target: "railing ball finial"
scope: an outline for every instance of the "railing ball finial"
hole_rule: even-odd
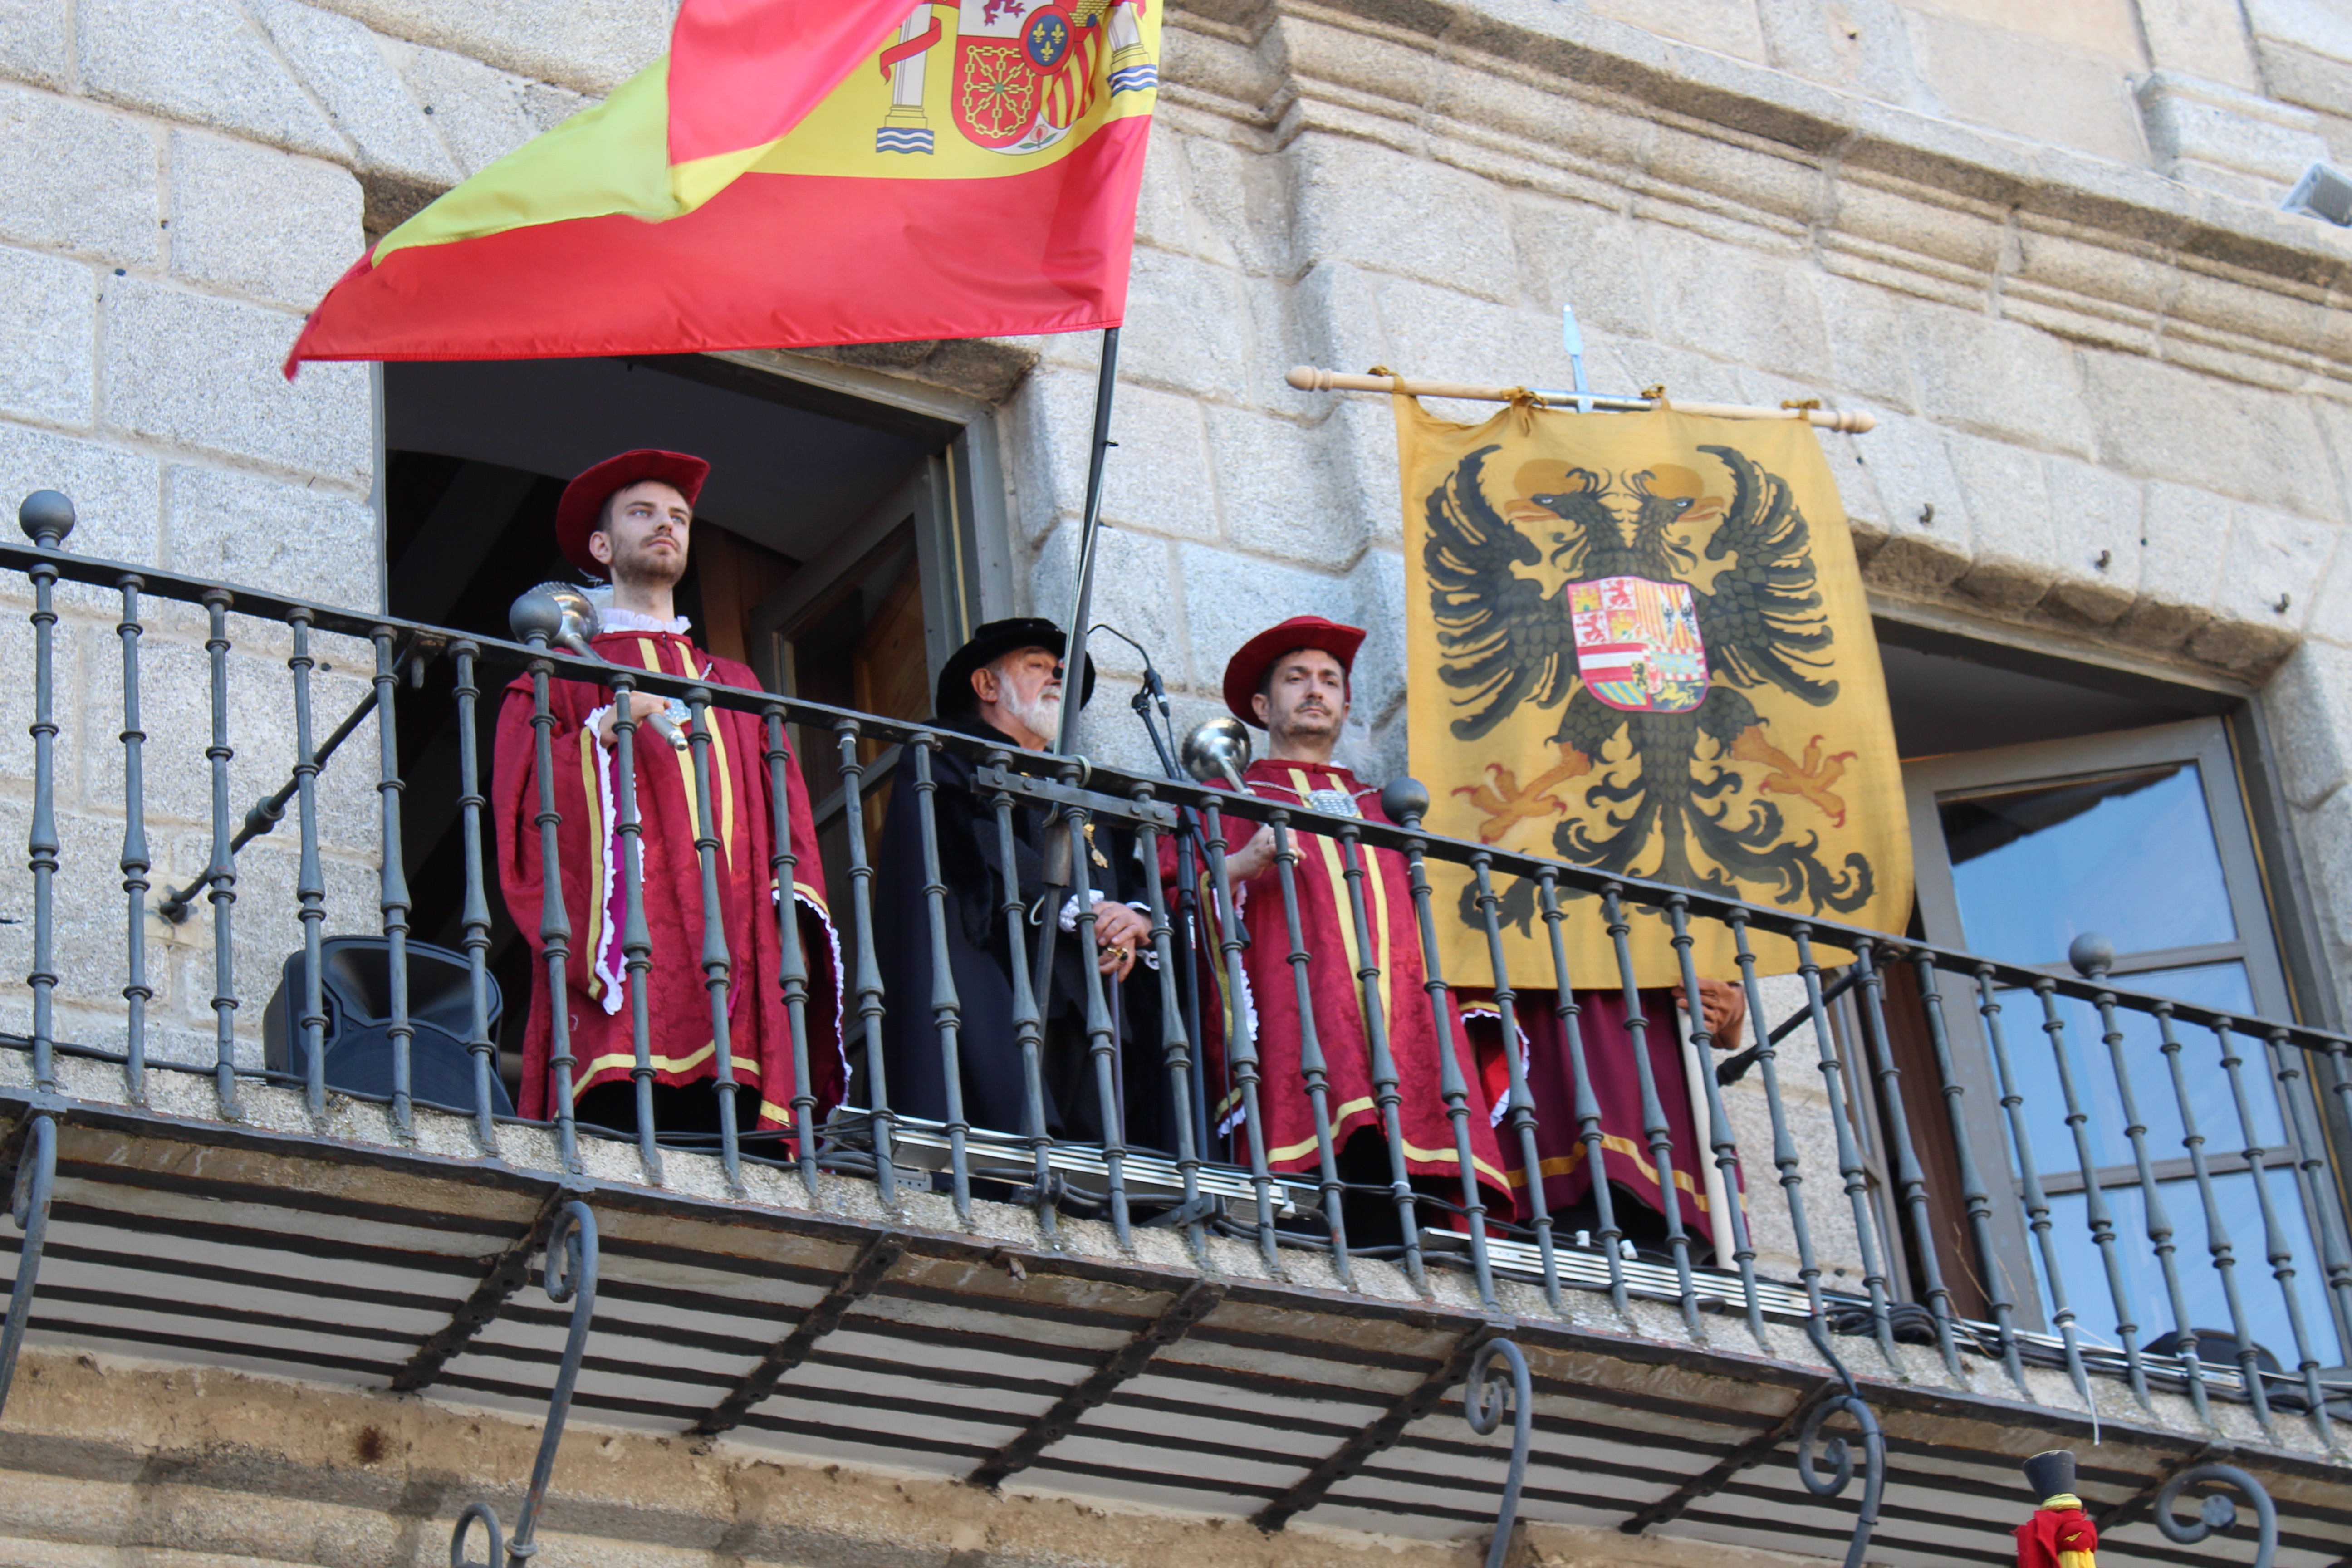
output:
[[[75,508],[68,495],[54,489],[40,489],[28,494],[19,506],[19,524],[24,533],[43,549],[55,549],[70,534],[78,520]]]
[[[1391,820],[1408,826],[1417,826],[1431,807],[1432,798],[1426,785],[1409,776],[1401,776],[1391,781],[1381,791],[1381,803],[1383,810]]]
[[[2068,950],[2068,961],[2077,973],[2087,978],[2096,978],[2105,974],[2112,968],[2116,954],[2113,943],[2101,933],[2086,931],[2074,940]]]
[[[562,629],[563,610],[554,597],[541,588],[534,588],[519,596],[510,606],[509,622],[516,640],[544,646],[552,642]]]

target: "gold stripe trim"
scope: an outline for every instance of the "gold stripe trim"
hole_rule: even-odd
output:
[[[575,1068],[574,1100],[595,1076],[614,1067],[634,1068],[637,1060],[632,1051],[625,1053],[611,1053],[593,1058],[583,1067]],[[677,1073],[689,1071],[716,1056],[714,1042],[681,1058],[654,1055],[649,1057],[649,1063],[656,1071]],[[733,1063],[738,1078],[761,1076],[760,1063],[748,1058],[737,1057]]]
[[[596,970],[603,945],[603,919],[608,890],[604,882],[602,793],[597,764],[598,743],[593,729],[583,729],[579,734],[583,791],[583,811],[589,836],[587,862],[589,891],[585,952],[588,976],[587,994],[592,1001],[600,1000],[605,987]]]
[[[1657,1184],[1657,1170],[1644,1156],[1644,1148],[1619,1135],[1603,1134],[1601,1141],[1604,1151],[1619,1154],[1632,1161],[1652,1184]],[[1587,1147],[1580,1142],[1571,1154],[1542,1160],[1538,1168],[1543,1178],[1571,1173],[1580,1167],[1588,1156]],[[1688,1196],[1699,1213],[1708,1213],[1709,1207],[1706,1195],[1695,1187],[1687,1172],[1678,1170],[1675,1175],[1675,1186]],[[1509,1182],[1514,1188],[1526,1186],[1525,1172],[1514,1172]]]

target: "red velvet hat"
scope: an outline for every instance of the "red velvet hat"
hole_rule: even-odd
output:
[[[584,572],[598,578],[608,577],[608,570],[589,552],[589,536],[597,530],[603,505],[616,491],[641,481],[657,480],[674,487],[692,508],[709,472],[710,464],[697,457],[658,449],[635,449],[603,460],[579,474],[566,488],[557,507],[554,528],[560,547],[570,561]]]
[[[1316,648],[1331,654],[1350,677],[1355,656],[1368,635],[1367,630],[1312,616],[1294,616],[1254,637],[1230,659],[1223,679],[1223,695],[1231,711],[1247,724],[1262,729],[1265,726],[1255,716],[1253,703],[1265,669],[1283,656],[1299,648]]]

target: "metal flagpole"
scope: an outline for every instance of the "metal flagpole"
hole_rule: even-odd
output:
[[[1104,330],[1099,365],[1088,472],[1072,605],[1066,624],[1062,715],[1055,750],[1064,756],[1076,755],[1077,727],[1084,696],[1086,634],[1091,613],[1092,579],[1096,563],[1105,465],[1110,446],[1109,423],[1115,385],[1120,328],[1114,326]],[[1033,984],[1040,1020],[1050,1016],[1050,984],[1061,910],[1074,880],[1071,834],[1063,826],[1064,813],[1055,812],[1055,828],[1048,833],[1043,857],[1044,900],[1041,906]]]

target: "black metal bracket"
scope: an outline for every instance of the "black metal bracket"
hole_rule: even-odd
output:
[[[1848,1413],[1858,1426],[1864,1448],[1864,1489],[1859,1516],[1844,1561],[1844,1568],[1862,1568],[1865,1550],[1876,1524],[1885,1473],[1885,1444],[1880,1426],[1851,1374],[1830,1344],[1819,1315],[1806,1321],[1807,1336],[1840,1378],[1844,1391],[1815,1403],[1800,1427],[1796,1459],[1801,1482],[1811,1495],[1826,1499],[1841,1496],[1852,1480],[1855,1470],[1853,1447],[1845,1436],[1833,1434],[1824,1450],[1819,1447],[1822,1426],[1832,1414]],[[1817,1454],[1826,1458],[1834,1471],[1826,1480],[1817,1471]]]
[[[1223,1301],[1226,1289],[1221,1285],[1197,1280],[1181,1291],[1156,1320],[1105,1358],[1097,1370],[1060,1397],[1054,1405],[980,1463],[966,1479],[969,1484],[993,1489],[1011,1474],[1028,1468],[1047,1447],[1066,1436],[1087,1411],[1107,1402],[1120,1385],[1141,1373],[1159,1350],[1180,1340]]]
[[[1528,1461],[1533,1420],[1531,1379],[1524,1355],[1512,1340],[1498,1337],[1483,1342],[1474,1357],[1463,1392],[1464,1415],[1475,1434],[1486,1436],[1496,1430],[1507,1405],[1514,1418],[1513,1444],[1501,1502],[1485,1561],[1485,1568],[1501,1568],[1507,1552]]]
[[[593,1213],[583,1202],[567,1199],[548,1238],[541,1284],[551,1302],[572,1304],[567,1343],[559,1366],[540,1447],[511,1541],[503,1540],[495,1510],[478,1500],[462,1509],[452,1532],[449,1558],[451,1568],[528,1568],[538,1549],[533,1533],[545,1500],[593,1320],[599,1258],[597,1231]],[[488,1560],[478,1563],[464,1554],[472,1525],[482,1523],[489,1544]]]
[[[2235,1489],[2253,1505],[2257,1514],[2258,1542],[2252,1568],[2272,1568],[2278,1538],[2277,1513],[2267,1490],[2252,1474],[2237,1467],[2216,1461],[2189,1466],[2168,1479],[2153,1500],[2153,1519],[2159,1531],[2168,1540],[2182,1545],[2197,1545],[2214,1533],[2228,1531],[2237,1521],[2236,1506],[2225,1494],[2209,1491],[2201,1499],[2199,1519],[2185,1522],[2176,1518],[2172,1508],[2187,1487],[2202,1482],[2219,1482]]]
[[[45,1242],[57,1167],[57,1137],[55,1118],[41,1112],[29,1119],[25,1144],[17,1159],[9,1215],[23,1236],[4,1325],[0,1325],[0,1412],[5,1408],[21,1344],[30,1315]]]
[[[845,1272],[725,1398],[688,1429],[688,1435],[705,1441],[736,1426],[751,1408],[771,1395],[784,1376],[807,1359],[818,1341],[834,1331],[849,1310],[877,1288],[906,1250],[908,1237],[887,1230],[871,1238]]]

